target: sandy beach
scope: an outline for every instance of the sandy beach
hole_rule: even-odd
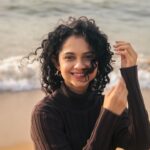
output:
[[[33,150],[33,145],[30,136],[30,125],[31,113],[34,106],[39,100],[41,100],[44,95],[45,94],[38,90],[33,90],[35,91],[15,92],[8,92],[0,93],[0,150]],[[149,101],[150,94],[150,90],[142,90],[142,92],[144,99],[145,104],[149,114],[150,116],[150,99]]]
[[[32,144],[30,136],[30,123],[31,113],[34,106],[39,100],[41,100],[44,95],[41,91],[37,90],[36,91],[16,92],[10,92],[0,93],[0,150],[24,150],[24,149],[28,150],[33,149],[32,146]]]

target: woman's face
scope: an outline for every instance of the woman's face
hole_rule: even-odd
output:
[[[89,45],[85,40],[83,37],[71,36],[65,41],[59,54],[58,63],[57,69],[60,70],[62,76],[66,85],[73,91],[80,94],[86,91],[87,88],[91,80],[92,81],[94,79],[97,73],[97,68],[91,73],[88,75],[89,77],[85,76],[83,71],[84,69],[88,69],[91,65],[91,61],[93,58],[93,54]]]

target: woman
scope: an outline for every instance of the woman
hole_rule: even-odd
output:
[[[122,77],[117,84],[104,96],[102,93],[107,83],[109,83],[109,79],[108,75],[113,69],[111,65],[113,52],[110,51],[110,46],[108,42],[107,37],[96,25],[94,20],[83,17],[77,18],[79,19],[72,18],[57,27],[53,31],[49,33],[47,39],[43,40],[41,46],[42,52],[40,56],[42,67],[42,87],[47,95],[35,107],[32,115],[31,134],[36,150],[113,150],[117,147],[132,150],[148,150],[150,143],[150,126],[146,109],[145,108],[138,81],[137,74],[137,54],[129,43],[122,41],[116,41],[114,47],[115,53],[121,57],[121,69],[120,69]]]

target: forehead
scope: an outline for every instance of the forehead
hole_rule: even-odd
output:
[[[72,36],[70,37],[66,40],[62,46],[61,52],[59,52],[63,54],[68,53],[72,53],[79,54],[91,52],[91,48],[90,46],[83,37],[76,36]]]

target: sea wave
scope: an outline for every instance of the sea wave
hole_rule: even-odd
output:
[[[40,88],[40,67],[38,63],[36,62],[35,62],[32,64],[28,63],[28,64],[26,63],[22,65],[21,66],[21,61],[23,57],[19,56],[15,57],[13,57],[2,60],[0,60],[0,91],[18,91],[29,90],[36,89]]]
[[[39,63],[35,61],[34,63],[23,63],[25,64],[21,66],[21,59],[24,57],[20,56],[16,56],[18,57],[13,57],[2,60],[0,60],[0,91],[22,91],[29,90],[40,89],[41,85],[40,86],[41,76],[40,69],[40,65]],[[138,63],[138,72],[139,82],[142,89],[150,89],[150,60],[148,60],[144,58],[141,57],[141,58]],[[110,84],[107,86],[111,86],[115,84],[120,76],[120,72],[118,68],[117,67],[110,75]]]

